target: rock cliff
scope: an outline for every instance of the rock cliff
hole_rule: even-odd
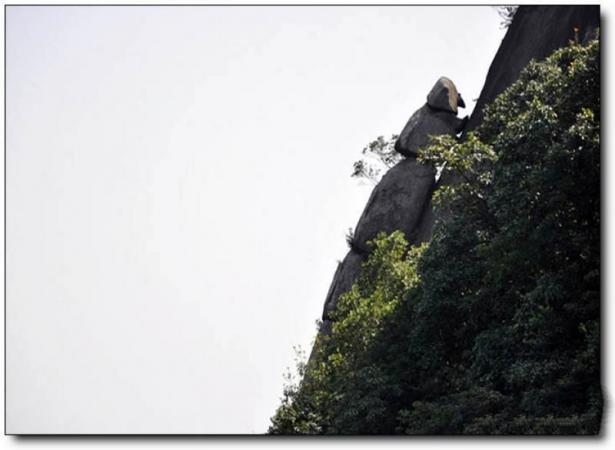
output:
[[[431,204],[431,195],[436,186],[434,168],[419,163],[416,158],[417,150],[426,144],[426,135],[431,134],[457,134],[465,124],[457,116],[457,101],[463,107],[463,102],[453,86],[445,94],[432,90],[427,103],[411,117],[396,144],[396,150],[407,158],[388,171],[374,190],[356,227],[350,250],[338,267],[331,284],[324,306],[322,332],[326,334],[330,332],[332,312],[340,295],[349,290],[361,272],[361,265],[369,251],[365,243],[380,231],[389,232],[399,229],[403,231],[411,244],[417,245],[430,239],[434,220]],[[571,40],[585,41],[600,24],[600,6],[520,6],[489,69],[484,85],[471,118],[465,127],[464,133],[478,127],[482,120],[482,109],[515,81],[523,68],[533,59],[542,59]],[[454,179],[444,173],[438,184],[454,183]]]
[[[542,60],[555,50],[566,45],[571,40],[577,39],[584,42],[600,25],[600,6],[551,6],[520,6],[496,54],[488,71],[487,76],[473,113],[465,131],[477,128],[482,121],[482,112],[484,107],[491,102],[505,89],[517,79],[522,69],[533,59]]]

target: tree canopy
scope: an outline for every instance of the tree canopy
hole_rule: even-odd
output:
[[[270,434],[593,434],[599,432],[602,410],[600,367],[600,105],[599,40],[582,45],[574,42],[541,62],[531,62],[518,79],[485,109],[483,125],[461,142],[452,137],[436,136],[421,157],[456,174],[457,183],[440,188],[435,197],[437,219],[432,240],[420,247],[409,247],[401,231],[376,237],[359,281],[339,299],[331,335],[318,334],[311,361],[299,364],[300,381],[287,385],[279,408],[271,421]]]

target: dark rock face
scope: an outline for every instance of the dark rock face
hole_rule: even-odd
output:
[[[354,250],[350,250],[345,257],[343,261],[339,264],[334,276],[325,301],[323,316],[323,320],[330,320],[330,314],[335,308],[338,297],[342,294],[349,291],[354,283],[356,282],[361,270],[361,266],[364,260],[362,256]]]
[[[482,121],[482,110],[488,104],[494,101],[497,96],[517,79],[522,69],[533,59],[544,59],[557,49],[567,45],[569,41],[575,39],[575,28],[579,40],[584,41],[594,30],[600,26],[600,6],[520,6],[498,50],[490,67],[482,90],[466,130],[472,130],[479,126]]]

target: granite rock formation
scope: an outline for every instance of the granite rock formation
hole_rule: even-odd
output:
[[[449,102],[455,96],[450,89],[445,96],[443,88],[438,95],[432,95],[432,106],[426,105],[413,114],[396,143],[396,150],[407,158],[389,171],[375,189],[357,226],[351,249],[337,268],[325,302],[321,332],[328,335],[331,328],[330,312],[334,310],[339,295],[350,290],[359,275],[366,252],[364,242],[377,230],[402,229],[413,245],[430,239],[434,220],[431,204],[431,192],[442,184],[453,184],[457,181],[452,173],[444,171],[436,185],[433,176],[433,168],[421,167],[416,160],[416,150],[425,145],[428,134],[442,134],[448,132],[457,132],[464,125],[456,115],[457,111]],[[519,7],[490,67],[473,113],[463,130],[464,134],[479,127],[482,121],[484,108],[517,79],[522,69],[533,59],[542,59],[572,40],[586,41],[600,25],[600,6],[533,6],[529,5]],[[398,194],[400,199],[409,192],[415,193],[414,200],[407,201],[393,200]],[[426,194],[421,204],[419,190]],[[407,211],[396,211],[394,204]],[[397,188],[402,181],[408,186]],[[425,130],[423,134],[417,132],[421,127]],[[448,124],[438,131],[443,122]],[[434,130],[426,131],[432,125]],[[457,105],[462,106],[458,98]]]
[[[436,171],[433,166],[419,162],[417,158],[421,149],[429,144],[429,135],[458,134],[468,120],[457,118],[458,107],[465,106],[453,82],[443,76],[436,83],[427,97],[427,103],[413,114],[408,121],[395,145],[395,149],[406,157],[387,172],[375,188],[355,228],[354,237],[350,243],[351,249],[338,267],[326,298],[323,314],[323,326],[321,330],[327,334],[330,328],[331,313],[335,308],[339,296],[345,292],[349,291],[360,275],[362,264],[370,250],[367,242],[376,237],[379,232],[391,233],[396,230],[401,230],[412,245],[417,245],[430,239],[434,218],[431,203],[432,192],[436,185]]]

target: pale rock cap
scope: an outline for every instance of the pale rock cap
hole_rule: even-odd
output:
[[[448,77],[441,77],[436,83],[427,96],[427,104],[433,108],[452,112],[457,114],[458,110],[458,92],[454,83]]]

